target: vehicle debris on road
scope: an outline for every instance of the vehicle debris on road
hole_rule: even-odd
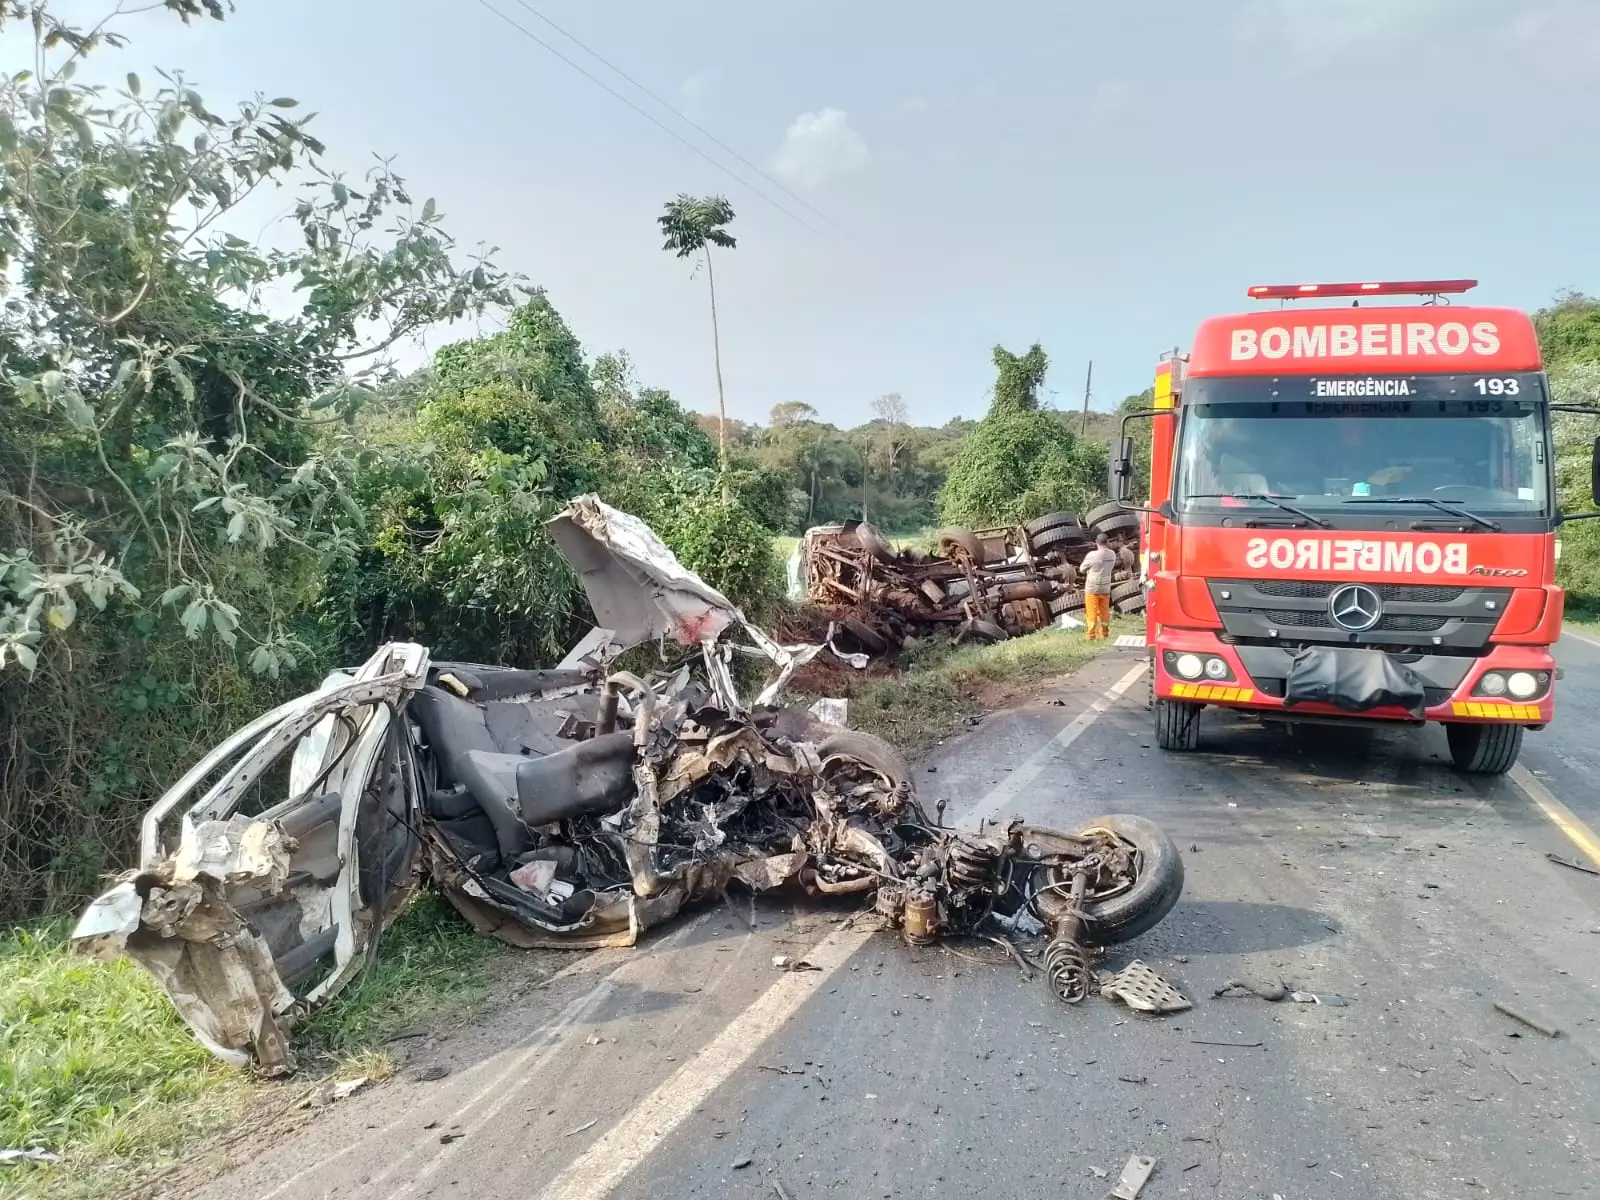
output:
[[[1107,1200],[1136,1200],[1140,1192],[1153,1173],[1156,1161],[1152,1158],[1135,1155],[1130,1157],[1121,1172],[1118,1181],[1107,1195]]]
[[[1072,512],[1054,512],[1019,525],[973,530],[952,527],[935,534],[932,551],[896,548],[867,522],[853,521],[815,527],[802,537],[790,572],[797,582],[794,598],[813,603],[837,623],[839,642],[870,656],[892,654],[909,642],[941,630],[960,640],[996,641],[1033,632],[1086,607],[1079,565],[1101,532],[1117,557],[1111,602],[1119,612],[1143,612],[1144,592],[1139,581],[1139,526],[1136,514],[1111,503],[1080,517]]]
[[[1091,948],[1135,937],[1159,922],[1179,899],[1183,862],[1167,834],[1145,818],[1109,814],[1072,833],[1013,822],[985,835],[948,828],[922,810],[909,766],[887,742],[776,704],[786,681],[825,646],[779,644],[679,562],[644,523],[587,495],[550,521],[552,536],[582,579],[599,626],[553,671],[433,661],[426,647],[398,642],[239,730],[203,758],[156,803],[142,823],[140,864],[89,906],[73,935],[77,948],[99,957],[129,954],[157,979],[203,1045],[227,1061],[275,1075],[295,1069],[289,1034],[297,1017],[336,994],[373,961],[376,940],[426,878],[480,931],[522,948],[633,946],[644,931],[736,883],[757,892],[786,887],[811,896],[857,896],[914,945],[1026,914],[1049,936],[1042,962],[1052,990],[1069,1003],[1089,994]],[[741,696],[732,671],[736,653],[767,660],[771,675],[752,701]],[[664,668],[645,677],[616,668],[617,655],[652,642],[662,646]]]
[[[1515,1021],[1550,1038],[1557,1038],[1560,1034],[1560,1029],[1546,1022],[1535,1018],[1499,1001],[1493,1001],[1493,1008]]]

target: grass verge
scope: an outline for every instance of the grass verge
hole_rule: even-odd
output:
[[[1082,631],[1050,629],[998,644],[924,653],[898,678],[872,680],[853,690],[850,706],[850,725],[889,740],[908,753],[917,754],[960,725],[964,717],[976,708],[998,707],[1016,699],[1043,682],[1068,673],[1112,647],[1116,635],[1142,631],[1142,619],[1119,618],[1113,622],[1111,641],[1086,642]]]
[[[56,1199],[103,1196],[138,1181],[188,1146],[242,1119],[268,1087],[216,1061],[195,1041],[155,982],[130,959],[100,964],[70,952],[63,923],[0,937],[0,1148],[38,1147],[60,1156],[60,1163],[0,1165],[0,1196]],[[506,951],[502,944],[473,932],[439,897],[423,895],[382,938],[376,969],[295,1030],[304,1072],[382,1077],[394,1069],[383,1040],[408,1027],[444,1027],[476,1016],[488,996],[492,962]]]

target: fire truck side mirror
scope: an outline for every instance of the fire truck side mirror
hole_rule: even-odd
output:
[[[1594,442],[1591,454],[1591,493],[1593,502],[1600,507],[1600,437],[1597,437]]]
[[[1121,502],[1129,499],[1132,487],[1134,447],[1132,437],[1123,436],[1118,438],[1114,444],[1109,470],[1108,491],[1112,499]],[[1596,474],[1597,489],[1600,489],[1600,458],[1597,458]],[[1600,455],[1600,439],[1597,439],[1597,455]]]

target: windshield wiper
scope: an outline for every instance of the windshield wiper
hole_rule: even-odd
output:
[[[1265,502],[1301,518],[1310,523],[1323,528],[1331,528],[1331,522],[1284,502],[1298,498],[1297,496],[1260,493],[1204,493],[1186,495],[1185,500],[1206,499],[1228,499]]]
[[[1403,504],[1422,504],[1429,505],[1464,520],[1471,521],[1488,530],[1498,532],[1502,528],[1499,523],[1474,513],[1464,508],[1450,504],[1435,497],[1421,496],[1417,497],[1374,497],[1345,499],[1344,504],[1375,504],[1380,503]]]

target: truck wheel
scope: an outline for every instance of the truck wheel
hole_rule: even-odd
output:
[[[949,528],[938,532],[935,539],[938,557],[954,560],[959,551],[969,557],[975,566],[981,566],[985,564],[986,557],[982,541],[970,530],[958,528]]]
[[[1058,616],[1071,613],[1082,612],[1085,608],[1085,595],[1082,590],[1071,590],[1059,595],[1050,601],[1051,612]]]
[[[1199,719],[1202,706],[1197,703],[1164,699],[1156,699],[1154,705],[1157,745],[1163,750],[1185,752],[1197,750],[1199,743]]]
[[[1473,725],[1451,723],[1446,725],[1447,738],[1453,762],[1457,769],[1468,773],[1497,775],[1506,773],[1516,762],[1523,741],[1524,726],[1504,724]]]
[[[1023,528],[1030,539],[1051,529],[1063,527],[1081,528],[1082,523],[1076,514],[1068,511],[1059,511],[1025,522]]]
[[[1109,518],[1127,515],[1133,515],[1118,502],[1113,502],[1096,507],[1088,511],[1083,518],[1083,525],[1090,527],[1096,527]]]
[[[1106,534],[1109,539],[1119,536],[1136,537],[1139,531],[1139,514],[1129,511],[1125,511],[1118,514],[1108,515],[1092,526],[1093,532]]]
[[[1091,541],[1090,535],[1079,525],[1059,525],[1029,536],[1029,546],[1033,553],[1041,555],[1053,550],[1086,547]]]

